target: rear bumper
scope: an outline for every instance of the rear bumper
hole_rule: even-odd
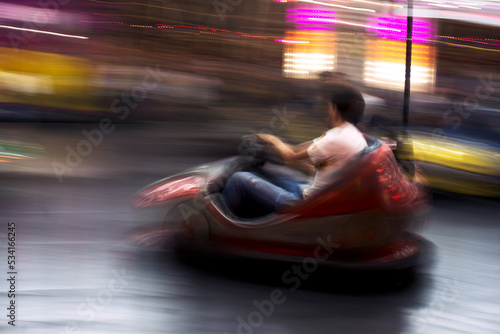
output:
[[[333,257],[326,261],[322,261],[320,265],[342,269],[357,270],[396,270],[416,267],[428,264],[432,262],[436,259],[436,246],[431,242],[423,238],[416,238],[412,245],[404,244],[398,247],[393,247],[390,252],[385,253],[384,255],[378,256],[376,254],[378,250],[371,251],[365,254],[361,254],[358,256]]]

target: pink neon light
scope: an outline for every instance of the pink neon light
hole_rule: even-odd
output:
[[[335,23],[333,22],[327,22],[319,20],[310,19],[308,20],[287,20],[287,23],[306,24],[312,25],[310,24],[319,25],[317,24],[324,25],[332,25]]]
[[[314,26],[296,26],[296,29],[300,29],[315,30],[335,30],[335,28],[322,27]]]
[[[288,12],[294,12],[311,13],[331,13],[335,14],[335,11],[319,10],[315,9],[301,8],[295,8],[293,9],[287,9]]]
[[[375,28],[368,28],[368,31],[375,32],[378,37],[391,39],[394,40],[406,40],[406,36],[407,22],[405,18],[387,17],[371,17],[368,21],[370,26]],[[418,43],[429,43],[434,33],[434,27],[431,23],[414,18],[413,25],[413,42]],[[381,28],[388,28],[400,30],[399,32],[380,29]]]
[[[334,24],[334,22],[325,22],[325,18],[327,20],[335,19],[335,11],[326,10],[322,10],[308,7],[310,8],[295,8],[287,9],[288,14],[286,15],[287,23],[297,24],[296,28],[299,29],[324,30],[333,30],[335,29],[325,27],[332,27]]]

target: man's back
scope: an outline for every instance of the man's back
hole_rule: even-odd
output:
[[[312,185],[304,189],[302,197],[306,198],[315,192],[320,190],[327,186],[333,182],[333,176],[337,171],[343,167],[356,155],[360,153],[363,149],[368,146],[361,132],[351,123],[345,122],[342,126],[334,128],[328,131],[322,136],[314,140],[313,144],[308,149],[308,155],[312,162],[316,166],[317,171]]]

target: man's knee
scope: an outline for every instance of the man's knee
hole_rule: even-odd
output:
[[[237,172],[233,174],[229,180],[229,182],[231,182],[237,184],[241,184],[247,182],[252,178],[253,174],[248,172]]]

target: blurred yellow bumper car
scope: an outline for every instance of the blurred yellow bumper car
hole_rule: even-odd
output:
[[[467,195],[490,197],[500,197],[500,149],[484,143],[446,137],[434,136],[430,133],[418,132],[411,132],[409,136],[409,145],[402,145],[398,149],[397,154],[399,159],[406,160],[414,159],[416,164],[422,171],[429,187],[438,190]]]

